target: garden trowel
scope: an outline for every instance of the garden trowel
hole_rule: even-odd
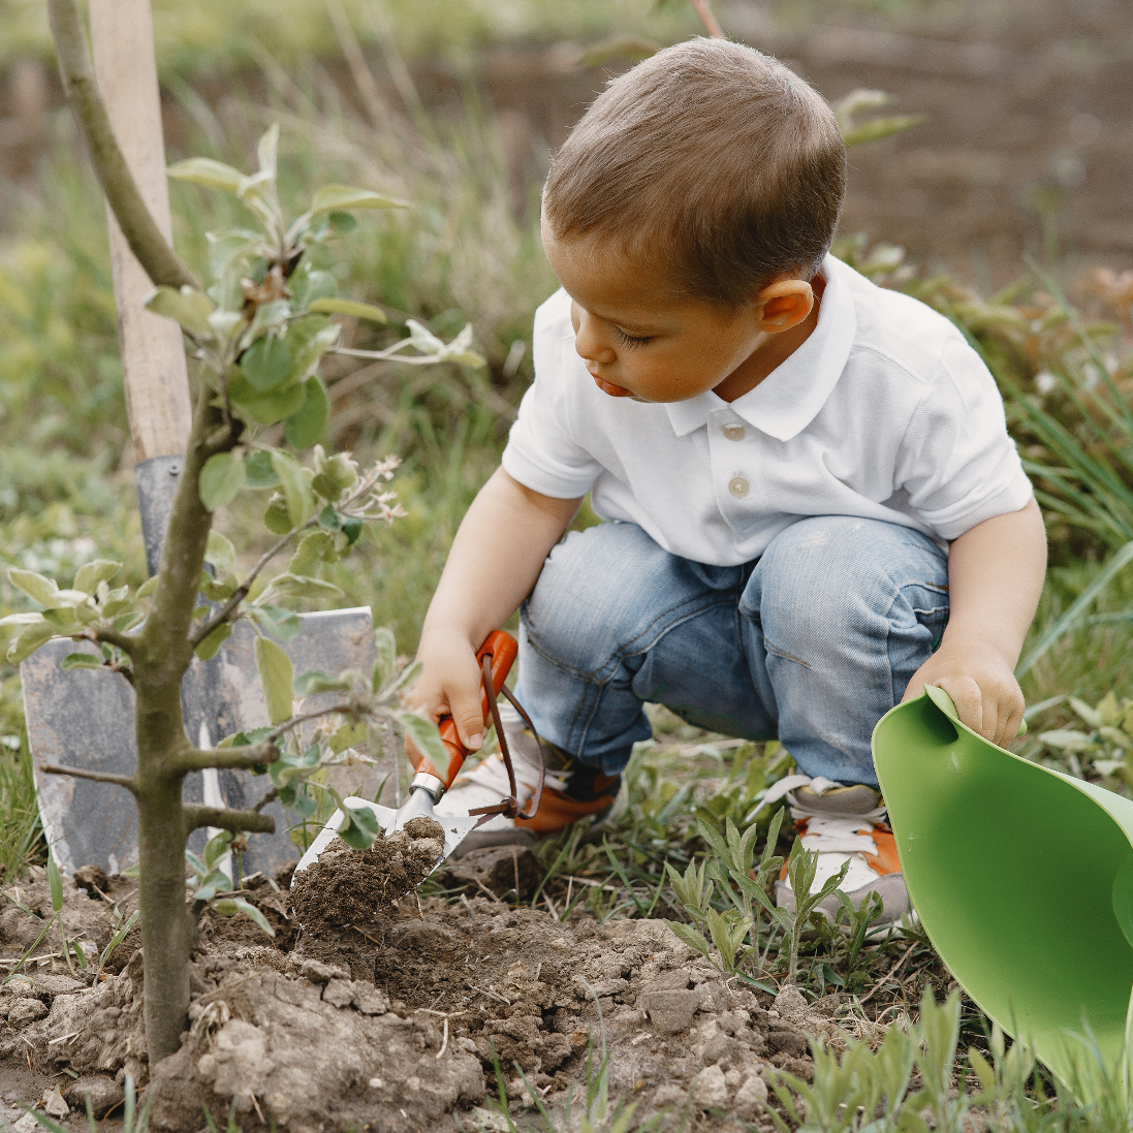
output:
[[[1029,1041],[1038,1057],[1072,1088],[1087,1078],[1079,1072],[1098,1053],[1112,1071],[1125,1044],[1133,986],[1133,801],[1097,786],[1028,761],[994,745],[960,722],[952,701],[941,689],[929,687],[921,697],[892,709],[874,729],[873,752],[910,897],[931,940],[957,981],[980,1008],[1009,1034]]]
[[[496,806],[476,809],[467,816],[439,816],[434,813],[434,806],[455,780],[469,751],[460,742],[452,716],[443,716],[437,725],[449,765],[441,772],[426,757],[417,763],[408,801],[396,810],[356,797],[343,799],[344,805],[354,813],[367,812],[373,815],[382,831],[388,835],[400,830],[415,817],[428,817],[440,823],[444,831],[443,853],[434,866],[434,870],[450,856],[472,829],[498,814],[514,817],[530,817],[537,810],[542,787],[541,780],[528,815],[518,815],[516,783],[495,702],[501,693],[516,704],[504,682],[517,654],[517,642],[504,631],[493,631],[484,641],[477,655],[482,671],[481,704],[485,724],[494,722],[510,777],[511,797]],[[313,864],[336,837],[350,826],[352,821],[339,809],[333,815],[299,862],[296,874]]]

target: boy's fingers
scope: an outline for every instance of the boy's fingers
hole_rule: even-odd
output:
[[[460,693],[450,696],[451,712],[462,745],[470,751],[479,750],[483,743],[484,721],[480,701],[479,686],[470,694],[462,689]]]

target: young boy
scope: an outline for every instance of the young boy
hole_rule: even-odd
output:
[[[1012,672],[1043,583],[1046,545],[1041,517],[1015,450],[992,376],[954,326],[910,297],[880,289],[828,254],[844,194],[845,150],[833,114],[813,89],[775,60],[726,41],[699,39],[664,50],[612,82],[592,105],[557,156],[543,192],[542,243],[562,288],[538,309],[534,335],[535,381],[524,398],[499,469],[480,491],[459,530],[423,628],[416,705],[434,717],[449,710],[468,749],[483,744],[475,648],[522,603],[518,693],[552,759],[542,806],[530,824],[496,818],[469,837],[464,847],[529,840],[610,808],[633,745],[652,734],[642,703],[661,702],[691,722],[738,737],[781,739],[799,767],[784,789],[807,846],[820,852],[819,882],[850,860],[843,888],[856,903],[872,890],[882,893],[890,920],[909,908],[870,755],[871,729],[890,707],[933,683],[950,693],[964,722],[1001,745],[1016,735],[1024,704]],[[458,781],[437,809],[452,815],[499,801],[508,783],[498,754]],[[504,721],[528,799],[538,775],[534,739],[510,712]],[[602,524],[562,539],[588,490]]]

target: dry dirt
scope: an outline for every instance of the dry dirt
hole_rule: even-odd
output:
[[[493,1056],[499,1059],[518,1118],[534,1108],[516,1065],[549,1110],[561,1110],[571,1090],[577,1116],[591,1050],[595,1068],[608,1044],[611,1094],[637,1102],[636,1121],[663,1111],[672,1129],[740,1130],[748,1122],[771,1129],[764,1107],[772,1066],[811,1076],[806,1034],[818,1034],[836,1045],[848,1034],[879,1037],[882,1027],[849,1015],[834,996],[808,1006],[792,988],[774,997],[723,975],[680,942],[662,921],[618,920],[601,925],[578,913],[565,925],[548,912],[511,906],[492,891],[530,890],[540,871],[531,854],[489,850],[467,857],[446,877],[446,885],[468,889],[457,899],[409,897],[347,925],[295,918],[287,889],[261,876],[246,880],[246,891],[277,931],[271,939],[248,920],[205,914],[193,961],[190,1024],[180,1051],[149,1074],[141,1013],[142,953],[122,947],[104,977],[65,968],[55,927],[0,994],[0,1116],[19,1117],[13,1102],[51,1103],[80,1110],[89,1091],[99,1116],[116,1111],[127,1074],[154,1094],[153,1129],[191,1133],[204,1127],[202,1106],[221,1119],[233,1104],[243,1133],[270,1128],[306,1133],[358,1130],[406,1131],[493,1128],[485,1099],[496,1090]],[[65,931],[94,957],[109,939],[116,918],[132,911],[136,882],[106,877],[87,892],[66,880]],[[30,881],[4,889],[0,914],[0,951],[8,961],[29,949],[52,914],[48,883],[39,870]],[[81,1128],[78,1111],[63,1123]]]

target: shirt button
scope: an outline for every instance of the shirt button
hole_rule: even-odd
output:
[[[732,441],[738,441],[743,439],[745,435],[745,428],[741,425],[731,424],[723,427],[723,433],[726,438]]]
[[[749,482],[745,477],[737,475],[730,480],[728,486],[729,491],[735,498],[742,498],[747,495],[750,487]]]

